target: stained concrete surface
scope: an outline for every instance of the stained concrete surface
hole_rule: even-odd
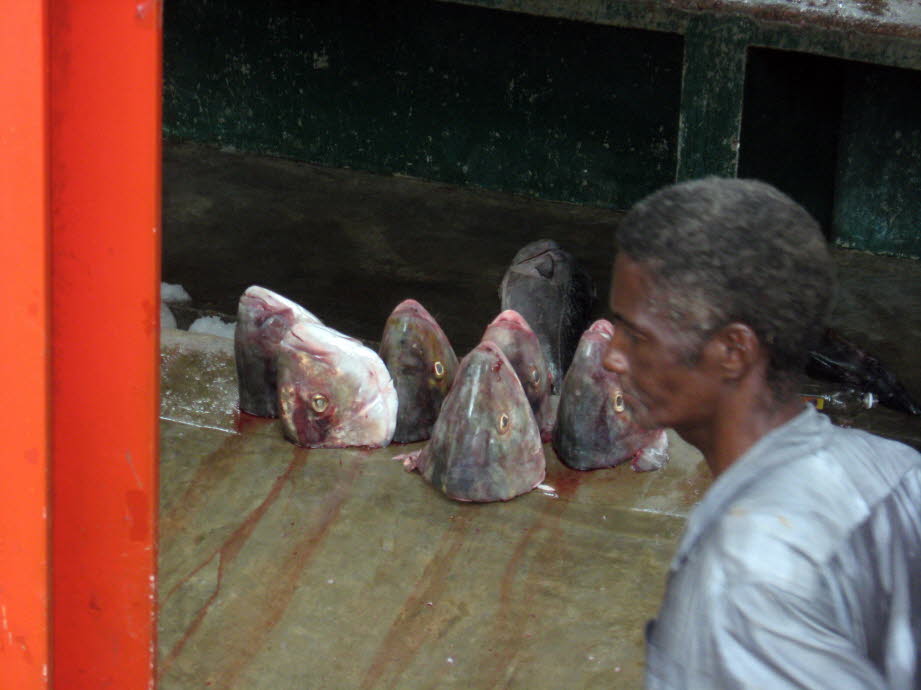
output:
[[[168,330],[163,337],[163,420],[161,429],[160,680],[161,688],[234,688],[639,687],[643,667],[642,629],[661,597],[664,571],[687,512],[709,481],[699,455],[673,436],[673,458],[665,471],[639,474],[626,467],[587,473],[565,469],[547,445],[548,474],[542,488],[506,503],[480,505],[451,502],[392,457],[422,444],[395,445],[379,450],[306,450],[284,441],[278,421],[238,416],[231,339]]]
[[[642,627],[658,606],[668,562],[689,511],[710,482],[700,456],[671,432],[672,461],[663,471],[637,475],[627,467],[581,474],[563,467],[547,445],[548,475],[543,488],[503,504],[471,505],[449,501],[392,458],[420,444],[373,450],[305,450],[284,441],[277,421],[238,416],[231,340],[168,329],[162,339],[159,685],[163,688],[233,688],[640,687],[643,658]],[[584,262],[605,296],[618,213],[423,182],[222,152],[191,145],[169,145],[164,156],[164,281],[185,285],[194,302],[176,311],[181,326],[203,312],[232,318],[239,295],[250,283],[264,284],[300,302],[331,325],[373,343],[393,305],[414,296],[436,315],[460,355],[470,349],[499,308],[497,286],[507,263],[521,244],[552,236]],[[921,389],[921,375],[914,349],[921,331],[921,264],[837,250],[841,287],[833,322],[845,335],[866,345],[892,367],[915,393]],[[900,413],[870,409],[849,422],[921,446],[921,423]]]

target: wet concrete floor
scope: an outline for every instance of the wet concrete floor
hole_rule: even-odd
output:
[[[167,329],[161,340],[160,688],[640,688],[643,662],[642,627],[658,606],[666,568],[687,514],[710,482],[700,455],[671,432],[672,460],[664,470],[640,475],[625,467],[586,473],[566,469],[546,445],[548,474],[544,487],[506,503],[471,506],[446,499],[392,458],[421,444],[373,450],[306,450],[284,441],[277,420],[260,420],[236,413],[236,385],[231,339]],[[499,307],[497,288],[506,264],[523,243],[552,236],[584,262],[605,296],[618,213],[607,211],[224,152],[191,145],[168,145],[164,157],[164,281],[183,284],[194,301],[174,309],[181,327],[202,313],[232,318],[239,295],[249,284],[264,284],[301,303],[335,328],[374,343],[390,310],[404,297],[414,297],[434,313],[461,356],[473,346]],[[921,333],[921,265],[917,262],[836,250],[843,285],[833,324],[880,355],[915,392],[921,390],[921,371],[914,349]],[[920,445],[921,423],[900,413],[870,409],[851,422]]]
[[[160,674],[162,688],[485,688],[638,687],[641,682],[643,624],[654,612],[662,592],[663,574],[686,513],[709,481],[699,456],[673,436],[673,459],[666,470],[639,475],[627,467],[587,473],[565,469],[547,445],[548,475],[542,488],[508,502],[481,505],[453,502],[404,469],[392,456],[422,446],[416,443],[376,450],[306,450],[284,441],[278,420],[238,419],[231,339],[168,330],[163,337],[163,420],[161,430]]]

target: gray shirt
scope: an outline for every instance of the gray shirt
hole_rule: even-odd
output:
[[[695,507],[669,571],[667,590],[657,621],[649,627],[647,651],[647,688],[818,688],[840,690],[855,688],[921,688],[921,455],[910,447],[857,430],[838,428],[810,406],[802,414],[763,437],[715,481],[699,505]]]

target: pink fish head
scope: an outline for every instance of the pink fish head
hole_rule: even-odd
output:
[[[294,443],[309,447],[339,448],[344,447],[380,447],[388,445],[395,430],[398,400],[390,375],[378,355],[358,341],[318,323],[297,323],[287,332],[280,345],[278,359],[278,391],[280,415],[285,436]]]
[[[550,397],[553,381],[549,366],[538,338],[523,316],[515,310],[504,310],[486,328],[481,340],[495,343],[505,354],[520,381],[540,428],[548,434],[552,424]]]
[[[320,323],[316,317],[300,305],[268,289],[254,285],[245,290],[238,303],[237,324],[235,331],[235,356],[239,387],[240,409],[250,414],[266,417],[277,417],[277,382],[276,361],[279,345],[286,332],[297,322]]]

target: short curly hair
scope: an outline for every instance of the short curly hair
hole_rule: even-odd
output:
[[[751,327],[770,354],[767,379],[776,393],[788,392],[803,372],[809,351],[818,341],[830,308],[834,284],[834,267],[819,225],[800,205],[771,185],[755,180],[710,177],[665,187],[635,204],[616,229],[618,248],[652,275],[660,289],[656,296],[667,308],[667,317],[687,335],[687,362],[695,361],[706,338],[729,322],[741,322]]]

